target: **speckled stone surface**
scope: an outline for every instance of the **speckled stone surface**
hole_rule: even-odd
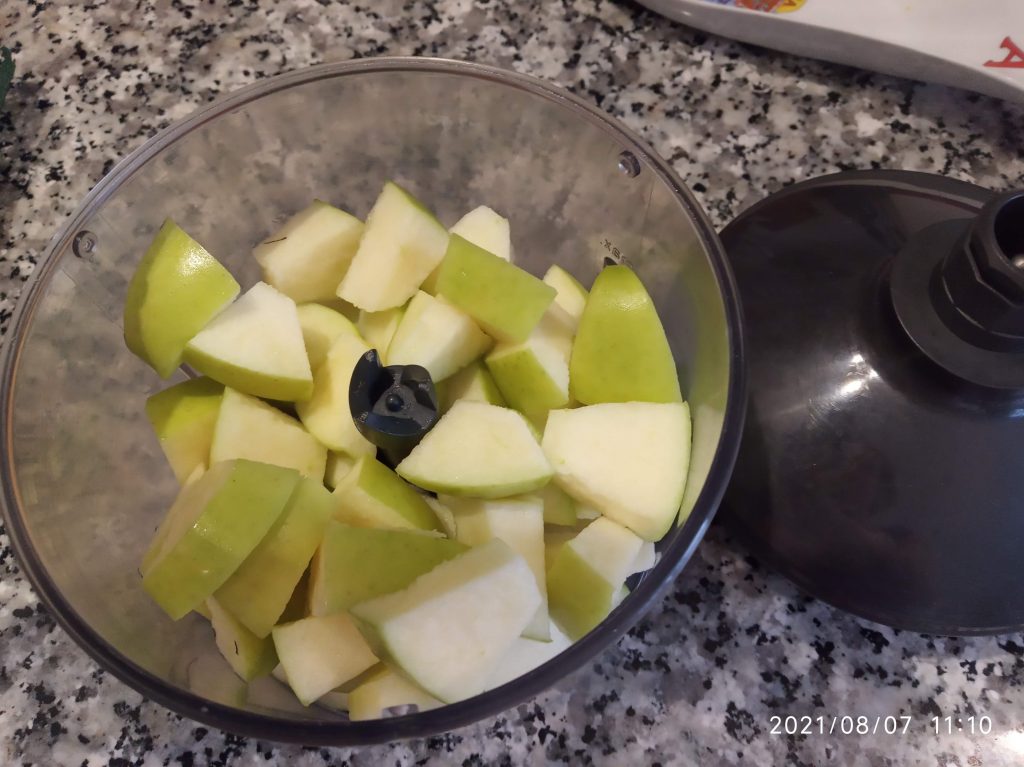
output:
[[[759,198],[793,181],[845,168],[892,167],[940,172],[999,189],[1024,184],[1024,109],[974,95],[791,58],[708,37],[652,15],[633,3],[601,0],[321,2],[100,0],[76,3],[6,0],[0,8],[0,42],[14,48],[19,74],[0,120],[0,321],[7,322],[22,285],[60,224],[112,164],[167,124],[226,91],[266,76],[316,62],[385,54],[441,55],[501,65],[558,82],[625,120],[672,162],[719,226]],[[755,563],[719,529],[713,530],[670,595],[615,648],[547,693],[494,719],[437,738],[363,750],[304,749],[237,738],[178,718],[103,672],[69,640],[34,596],[0,533],[0,765],[414,764],[833,765],[1016,765],[1024,762],[1024,636],[966,640],[923,637],[862,623],[813,601]],[[772,735],[770,716],[832,716],[911,716],[905,735]],[[991,735],[934,735],[931,716],[990,715]]]

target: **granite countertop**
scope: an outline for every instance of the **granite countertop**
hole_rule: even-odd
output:
[[[0,11],[0,42],[14,48],[19,73],[0,120],[0,320],[5,324],[48,239],[111,165],[166,125],[220,94],[263,77],[317,62],[383,54],[437,55],[490,63],[533,74],[565,86],[621,118],[674,164],[718,225],[783,184],[840,169],[890,167],[939,172],[999,189],[1024,183],[1024,108],[962,92],[803,60],[722,41],[660,18],[633,3],[602,0],[468,0],[331,2],[310,0],[207,2],[199,0],[95,0],[72,4],[37,0],[7,0]],[[45,765],[366,764],[587,764],[1014,765],[1024,762],[1024,635],[969,640],[927,637],[866,624],[814,601],[760,566],[721,530],[714,527],[672,592],[614,648],[551,691],[494,719],[433,739],[360,750],[305,749],[238,738],[180,719],[100,670],[58,627],[27,584],[0,533],[0,763]],[[908,733],[894,736],[772,736],[770,716],[912,715]],[[990,715],[991,735],[931,735],[931,716]]]

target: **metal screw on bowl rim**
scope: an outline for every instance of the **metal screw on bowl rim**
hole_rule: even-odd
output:
[[[639,161],[633,153],[627,150],[623,150],[619,155],[618,162],[618,169],[626,176],[630,178],[635,178],[641,173],[641,167]]]
[[[72,248],[75,255],[81,258],[86,258],[93,254],[98,243],[98,238],[90,231],[86,230],[82,230],[75,235],[72,244]]]

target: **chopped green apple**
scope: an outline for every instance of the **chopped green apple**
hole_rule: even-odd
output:
[[[644,541],[642,547],[633,563],[630,567],[630,575],[647,571],[654,567],[658,558],[654,543],[650,541]]]
[[[681,504],[688,469],[690,448],[690,417],[687,403],[667,403],[629,402],[593,405],[570,410],[558,410],[550,412],[543,439],[543,449],[555,471],[555,481],[579,502],[591,505],[605,516],[628,527],[646,540],[657,541],[669,530]]]
[[[370,347],[376,349],[382,364],[391,364],[388,350],[398,328],[406,311],[406,305],[377,312],[361,311],[359,317],[357,325],[359,332]]]
[[[289,298],[263,282],[255,285],[233,304],[208,323],[186,346],[184,360],[197,370],[230,387],[253,396],[286,401],[308,400],[312,392],[313,383],[295,303]]]
[[[334,510],[332,496],[317,479],[303,479],[297,485],[280,516],[268,533],[241,565],[215,593],[216,600],[256,637],[265,638],[281,617],[320,543]]]
[[[578,535],[582,527],[552,526],[547,526],[545,529],[544,541],[545,545],[545,562],[546,572],[550,569],[558,553],[563,546]]]
[[[335,311],[353,323],[357,323],[360,313],[360,309],[349,302],[336,296],[331,299],[320,300],[317,303]]]
[[[383,718],[388,710],[402,706],[415,706],[418,712],[427,711],[442,706],[441,702],[381,663],[380,667],[370,672],[362,683],[351,691],[348,695],[347,701],[349,716],[352,721],[363,721]]]
[[[570,319],[572,330],[576,329],[584,310],[588,296],[588,292],[568,271],[557,265],[552,265],[544,275],[543,281],[557,290],[555,305],[562,309]]]
[[[377,659],[348,614],[342,612],[326,616],[308,618],[275,627],[272,633],[274,645],[289,685],[302,704],[308,706],[330,691],[354,678],[377,663]]]
[[[293,468],[306,477],[323,478],[328,450],[308,433],[298,420],[257,398],[226,388],[215,426],[210,453],[210,463],[239,458]]]
[[[199,467],[206,468],[210,460],[210,448],[224,387],[210,378],[201,377],[176,384],[147,398],[145,408],[146,414],[160,442],[161,447],[180,485]]]
[[[479,206],[466,214],[449,230],[449,234],[457,235],[506,261],[511,261],[511,247],[510,228],[508,220],[486,206]],[[424,281],[421,289],[433,295],[436,294],[437,281],[440,273],[440,264]]]
[[[477,246],[457,235],[452,235],[437,279],[437,293],[470,316],[486,332],[498,340],[516,343],[526,340],[555,298],[556,290],[524,270]]]
[[[328,352],[325,360],[318,368],[313,379],[313,392],[308,401],[297,403],[296,408],[298,415],[310,433],[329,449],[353,456],[371,455],[376,453],[376,447],[363,437],[354,424],[349,405],[349,391],[353,370],[359,358],[370,349],[357,334],[338,336]]]
[[[262,268],[265,281],[298,303],[333,298],[356,252],[364,229],[362,222],[346,212],[316,199],[312,204],[295,214],[277,231],[254,249],[253,255]]]
[[[418,578],[404,590],[364,602],[352,608],[351,613],[361,631],[377,654],[430,694],[443,702],[454,702],[482,692],[497,662],[508,650],[533,618],[542,600],[528,563],[502,541],[495,539],[443,563]]]
[[[355,526],[403,529],[440,530],[439,522],[422,496],[392,470],[371,456],[360,457],[352,469],[342,480],[334,491],[335,507],[335,517],[338,521]]]
[[[183,489],[155,535],[152,546],[143,559],[143,588],[172,619],[180,619],[215,592],[253,551],[281,514],[299,479],[298,473],[293,470],[239,459],[215,464],[197,481]]]
[[[533,429],[522,415],[513,410],[479,402],[459,400],[396,468],[399,475],[418,486],[438,493],[493,498],[529,492],[546,485],[552,475],[552,468],[538,444]]]
[[[134,272],[126,295],[123,318],[124,336],[127,347],[156,371],[161,377],[166,378],[181,364],[186,344],[228,305],[239,294],[239,284],[225,268],[201,246],[171,220],[166,219]]]
[[[568,354],[573,338],[555,323],[545,320],[550,314],[546,315],[526,340],[519,343],[500,343],[486,358],[486,364],[504,398],[510,406],[530,416],[569,405],[569,375]]]
[[[296,306],[303,339],[311,371],[315,373],[326,357],[329,350],[339,336],[346,334],[359,337],[359,333],[352,321],[339,312],[318,303],[309,303]]]
[[[435,383],[449,377],[487,351],[493,342],[467,315],[447,302],[420,291],[412,298],[388,348],[387,363],[393,365],[417,364],[427,369]]]
[[[336,488],[355,465],[356,459],[344,453],[333,451],[328,453],[324,477],[324,484],[332,490]]]
[[[363,310],[377,312],[403,305],[416,293],[420,285],[444,257],[448,241],[448,233],[432,214],[413,196],[393,182],[387,182],[367,218],[365,230],[358,249],[346,274],[337,290],[337,295]]]
[[[254,634],[240,621],[221,605],[215,597],[210,597],[206,603],[211,616],[211,623],[215,633],[216,645],[235,673],[247,682],[271,672],[278,663],[273,643],[268,637],[259,637]]]
[[[589,522],[602,516],[601,512],[592,506],[582,503],[577,504],[576,510],[577,520],[584,522]]]
[[[443,532],[448,538],[455,539],[457,536],[457,527],[454,513],[444,504],[435,497],[425,494],[424,499],[433,511],[439,522]]]
[[[571,645],[571,641],[561,629],[552,622],[550,630],[551,636],[549,641],[540,641],[523,637],[516,639],[513,645],[499,661],[489,677],[486,688],[493,689],[513,681],[557,656]]]
[[[654,303],[636,274],[623,264],[604,268],[592,286],[575,338],[570,366],[570,383],[573,397],[581,403],[631,402],[680,403],[682,399],[674,358]]]
[[[590,524],[573,539],[561,547],[547,573],[547,585],[551,616],[573,640],[579,639],[599,624],[619,602],[620,592],[645,541],[630,530],[606,518],[599,518]]]
[[[445,380],[437,383],[436,389],[440,414],[446,413],[456,401],[462,399],[485,402],[495,405],[503,406],[507,404],[501,394],[492,376],[483,361],[476,360]]]
[[[573,499],[555,483],[552,482],[535,492],[543,504],[543,515],[545,524],[562,526],[575,527],[577,523],[576,505]]]
[[[310,583],[310,609],[313,616],[326,615],[345,610],[363,601],[406,588],[413,580],[466,550],[468,546],[457,541],[424,535],[417,531],[394,529],[377,529],[357,527],[331,522],[313,559]]]

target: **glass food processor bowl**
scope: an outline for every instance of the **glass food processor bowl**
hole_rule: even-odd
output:
[[[725,488],[739,444],[744,398],[739,305],[721,245],[706,217],[670,167],[632,134],[587,103],[535,79],[478,65],[438,60],[392,58],[328,64],[276,77],[237,91],[157,135],[122,162],[95,187],[52,244],[28,288],[11,328],[3,359],[3,512],[22,569],[61,625],[100,665],[146,696],[187,717],[233,732],[307,744],[362,744],[434,734],[495,714],[543,691],[619,638],[670,585],[700,542]],[[172,217],[230,269],[245,289],[260,278],[250,249],[292,213],[319,197],[363,217],[387,179],[397,180],[430,205],[447,225],[478,204],[490,205],[511,220],[516,263],[537,275],[555,262],[588,285],[609,259],[632,265],[648,288],[663,319],[694,419],[691,470],[681,523],[659,545],[660,559],[602,624],[557,657],[506,685],[441,709],[358,723],[318,706],[304,708],[272,677],[243,687],[216,653],[211,628],[194,614],[174,623],[143,592],[138,568],[141,554],[178,488],[143,412],[146,397],[168,385],[126,349],[121,333],[122,305],[132,272],[164,218]]]

